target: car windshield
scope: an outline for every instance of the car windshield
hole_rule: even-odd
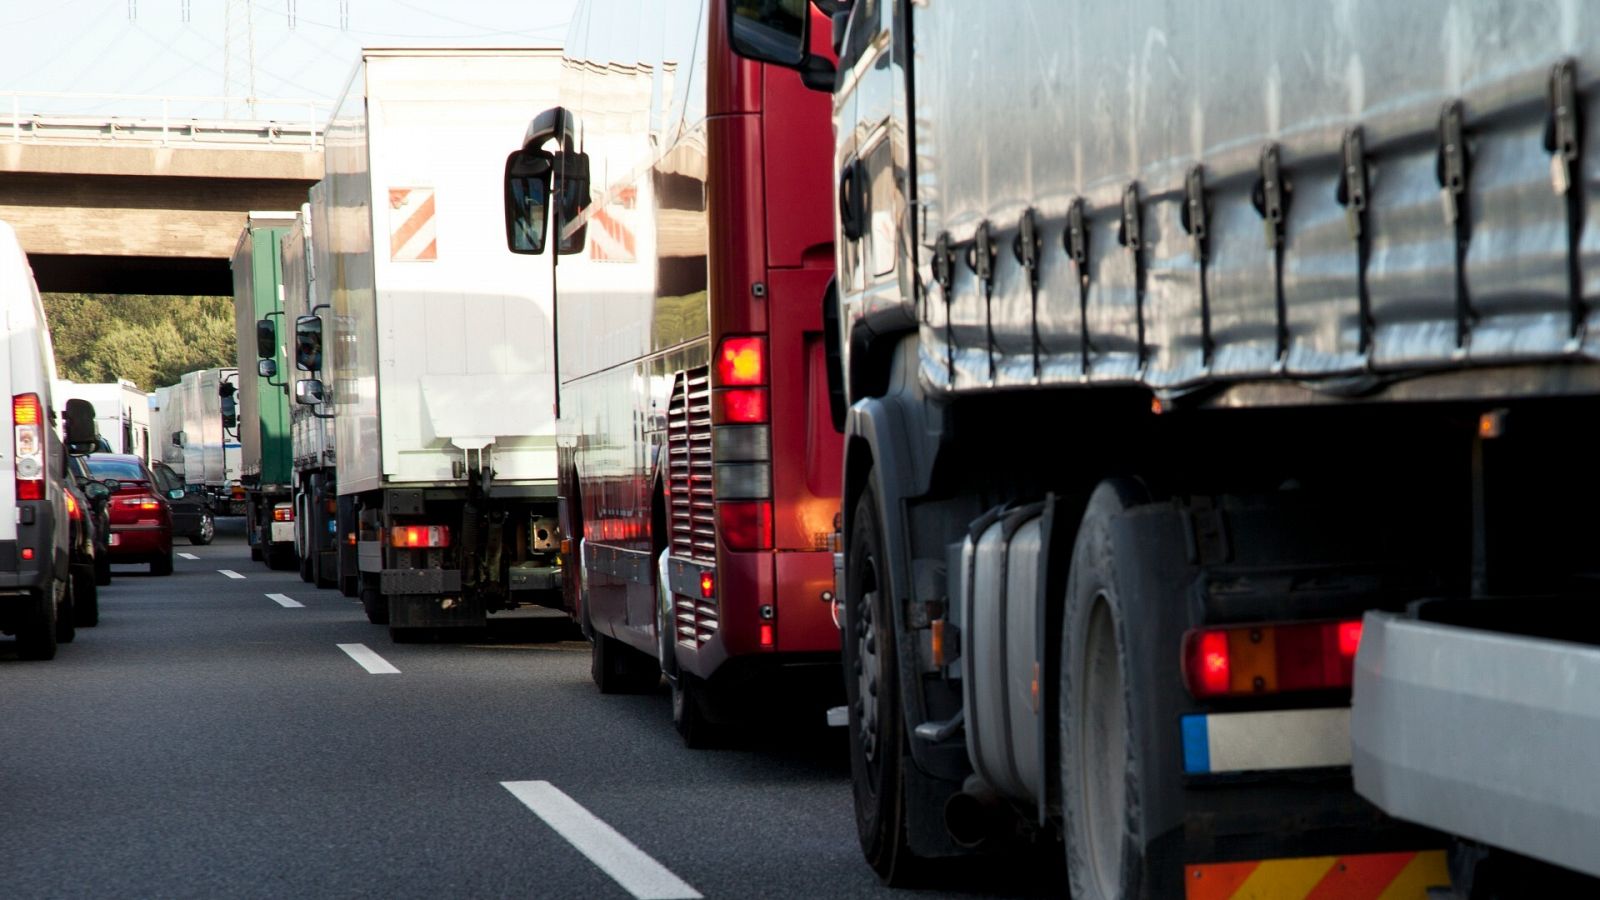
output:
[[[97,479],[115,479],[121,481],[149,482],[149,480],[143,468],[137,461],[107,458],[97,458],[91,455],[86,462],[89,470]]]

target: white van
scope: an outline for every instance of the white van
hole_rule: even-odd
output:
[[[16,654],[25,659],[51,659],[59,644],[75,636],[71,593],[69,531],[64,486],[67,450],[55,426],[58,411],[52,402],[56,370],[51,340],[31,268],[11,226],[0,220],[0,353],[0,427],[12,435],[9,441],[0,438],[0,631],[16,636]],[[76,449],[89,450],[94,438],[93,408],[88,403],[73,403],[67,422],[68,439]]]

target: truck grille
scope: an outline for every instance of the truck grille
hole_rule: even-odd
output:
[[[670,556],[715,564],[715,536],[709,374],[703,366],[679,375],[675,381],[668,411],[668,487]],[[717,629],[719,615],[714,601],[680,594],[674,596],[678,641],[691,646],[701,645],[710,639]]]
[[[701,367],[679,375],[675,382],[668,412],[668,473],[670,552],[672,556],[712,564],[715,560],[715,536],[709,375],[706,368]]]

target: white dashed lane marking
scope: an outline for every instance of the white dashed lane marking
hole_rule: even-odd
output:
[[[193,554],[186,552],[178,552],[177,555],[181,558],[188,560],[197,560],[200,558]]]
[[[268,593],[266,596],[285,608],[304,608],[303,604],[281,593]]]
[[[231,579],[243,580],[247,577],[234,571],[227,569],[219,569],[217,571]]]
[[[371,674],[400,674],[399,670],[365,645],[357,643],[337,644],[338,647]]]
[[[694,900],[702,895],[572,798],[547,781],[514,781],[500,783],[561,836],[638,900]]]

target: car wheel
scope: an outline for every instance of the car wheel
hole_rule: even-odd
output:
[[[45,592],[30,593],[29,609],[23,614],[23,620],[19,622],[16,632],[16,648],[20,659],[40,661],[53,659],[57,652],[56,621],[57,605],[52,594]]]
[[[152,575],[159,576],[170,576],[174,570],[174,564],[172,552],[169,548],[165,555],[150,562],[150,571]]]
[[[95,572],[94,579],[96,584],[100,586],[105,586],[110,584],[112,575],[109,558],[109,551],[104,555],[97,555],[95,563]]]
[[[58,644],[72,643],[76,635],[76,615],[72,579],[57,583],[56,590],[58,606],[55,619],[55,637]]]
[[[76,566],[73,572],[74,610],[76,619],[75,624],[79,627],[97,627],[99,617],[98,604],[98,588],[94,570],[84,566]]]
[[[212,543],[215,535],[215,526],[213,513],[207,512],[202,515],[199,531],[189,537],[191,544],[203,546]]]

